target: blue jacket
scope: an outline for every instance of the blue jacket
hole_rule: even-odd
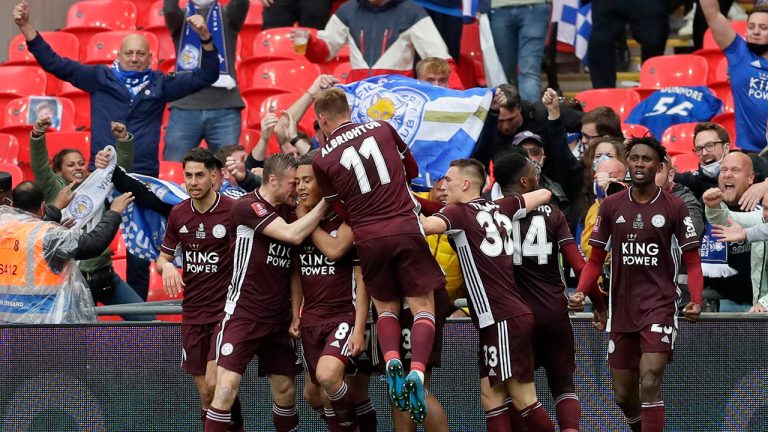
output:
[[[39,34],[28,43],[28,49],[32,53],[43,69],[61,79],[69,82],[90,94],[92,135],[90,160],[92,169],[96,152],[115,142],[111,130],[111,121],[117,121],[125,124],[128,130],[134,134],[135,156],[133,166],[134,172],[157,177],[159,169],[158,152],[163,111],[166,103],[196,92],[214,83],[219,75],[217,50],[209,51],[203,50],[201,67],[193,72],[176,75],[163,76],[161,71],[154,71],[151,83],[145,90],[138,94],[132,103],[128,90],[115,76],[107,65],[84,65],[76,61],[61,57],[53,51]]]

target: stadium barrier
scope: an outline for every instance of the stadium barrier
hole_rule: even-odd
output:
[[[202,431],[199,418],[199,401],[192,379],[180,369],[180,325],[167,323],[105,323],[89,326],[0,326],[0,354],[3,379],[0,383],[0,430],[8,432],[25,431]],[[768,418],[768,316],[760,314],[705,314],[697,325],[681,322],[673,362],[666,370],[663,391],[667,414],[667,431],[765,431]],[[479,398],[476,355],[477,333],[467,319],[450,321],[446,326],[443,350],[443,367],[433,372],[433,390],[445,407],[451,431],[482,431],[485,425]],[[590,323],[590,314],[578,314],[573,320],[576,342],[576,386],[582,405],[582,431],[627,431],[620,411],[613,402],[608,369],[606,365],[606,334],[595,332]],[[266,380],[258,378],[255,360],[246,373],[241,389],[247,431],[272,431],[270,398]],[[386,407],[385,383],[375,375],[371,380],[371,397],[378,412],[379,430],[392,430]],[[302,399],[298,400],[302,431],[324,431],[323,425]],[[555,414],[543,373],[537,371],[537,387],[542,401],[549,412]],[[128,313],[159,313],[154,309],[132,310]],[[169,313],[178,313],[178,306],[162,305]],[[304,375],[297,379],[299,399]],[[99,313],[116,313],[111,307]]]

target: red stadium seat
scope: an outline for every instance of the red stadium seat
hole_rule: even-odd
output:
[[[460,77],[466,88],[470,88],[476,85],[485,86],[486,83],[482,52],[479,33],[479,24],[476,22],[463,25],[460,52],[460,61],[458,66],[458,70]]]
[[[49,154],[51,158],[63,149],[78,149],[88,163],[90,156],[90,150],[91,136],[88,132],[70,131],[68,132],[50,132],[46,134],[46,142]]]
[[[279,117],[283,111],[291,106],[297,99],[301,97],[303,93],[285,93],[267,97],[263,102],[258,113],[258,118],[259,124],[262,118],[269,113],[274,113]],[[313,109],[309,108],[306,112],[304,116],[299,120],[298,125],[299,130],[310,137],[314,135],[314,131],[313,124],[316,118]],[[269,141],[267,152],[268,155],[280,152],[279,144],[274,134]]]
[[[113,260],[118,259],[126,259],[126,247],[122,232],[118,231],[110,245],[110,248],[112,252],[112,256]]]
[[[308,62],[305,56],[294,52],[293,43],[289,36],[294,29],[301,28],[308,30],[315,36],[317,32],[317,29],[312,29],[300,27],[283,27],[264,30],[256,34],[251,45],[252,50],[249,56],[246,49],[244,54],[246,59],[238,65],[238,80],[241,88],[246,88],[252,85],[251,77],[256,69],[262,64],[276,60],[300,60]]]
[[[20,183],[26,179],[21,169],[15,164],[10,163],[0,162],[0,172],[6,172],[11,175],[12,179],[12,187],[14,188]]]
[[[96,33],[113,30],[136,30],[137,9],[133,2],[126,0],[90,0],[74,2],[68,11],[66,25],[61,31],[71,33],[78,37],[80,44],[80,59],[86,59],[87,49],[90,38]]]
[[[158,0],[151,4],[151,7],[148,9],[146,21],[141,30],[154,34],[158,41],[158,50],[152,53],[161,62],[171,58],[175,58],[175,48],[169,32],[166,26],[163,11],[163,0]]]
[[[682,172],[697,171],[699,167],[699,158],[695,154],[691,153],[687,153],[674,156],[673,155],[671,159],[672,165],[675,168],[676,172]]]
[[[623,135],[627,138],[637,137],[652,136],[651,132],[646,126],[638,124],[633,124],[627,123],[622,125],[622,131]]]
[[[714,39],[712,35],[711,29],[707,28],[703,36],[702,49],[720,49]],[[747,25],[747,21],[731,21],[730,23],[732,28],[735,30],[738,35],[744,36],[746,33]]]
[[[707,80],[708,83],[719,80],[716,77],[717,67],[721,60],[725,58],[723,51],[718,48],[714,49],[703,49],[695,51],[693,54],[705,58],[707,62],[709,69]]]
[[[116,274],[122,278],[120,279],[126,280],[126,274],[127,268],[126,257],[120,258],[113,256],[113,267]],[[119,231],[115,238],[123,237]]]
[[[68,33],[58,32],[41,32],[40,34],[56,53],[63,57],[75,60],[79,60],[79,42],[76,36]],[[32,54],[28,51],[25,38],[23,34],[19,34],[11,40],[8,50],[8,59],[2,66],[21,65],[34,66],[39,67],[38,63]],[[52,74],[47,74],[46,94],[51,95],[57,94],[61,85],[61,81]]]
[[[73,102],[75,109],[75,126],[77,130],[90,130],[91,126],[90,111],[90,94],[76,87],[70,83],[66,81],[62,83],[62,88],[58,95],[60,97],[65,97],[69,99]]]
[[[349,64],[349,46],[345,44],[335,57],[319,65],[321,68],[324,74],[332,74],[336,68],[336,67],[340,65]]]
[[[118,56],[121,48],[121,43],[124,37],[130,34],[135,33],[141,34],[147,38],[149,45],[150,52],[154,53],[158,51],[158,41],[154,34],[142,31],[108,31],[98,33],[92,36],[86,48],[86,54],[83,61],[84,64],[102,64],[111,65]],[[151,66],[155,70],[158,64],[157,57],[153,55]]]
[[[661,141],[663,145],[666,149],[670,156],[674,156],[684,154],[692,154],[694,130],[697,123],[682,123],[670,126],[664,131]]]
[[[276,94],[306,91],[321,72],[317,65],[306,62],[298,61],[284,60],[266,63],[258,67],[254,72],[251,81],[251,85],[240,92],[253,111],[255,107],[261,107],[262,102],[268,97]],[[255,119],[253,115],[249,115],[248,128],[260,128],[260,119],[254,123]]]
[[[250,0],[249,10],[242,28],[237,39],[243,43],[242,54],[243,58],[249,58],[253,53],[253,43],[258,34],[262,31],[263,23],[263,3],[259,0]]]
[[[159,178],[163,180],[170,181],[180,184],[184,184],[184,179],[183,166],[181,162],[160,160],[159,163]]]
[[[147,26],[148,21],[150,18],[150,11],[154,4],[156,0],[131,0],[135,5],[137,10],[136,21],[136,25],[138,29],[142,29]]]
[[[650,58],[643,63],[640,73],[640,87],[634,90],[641,92],[641,96],[646,96],[658,89],[673,86],[703,86],[707,84],[707,79],[709,71],[708,65],[706,59],[695,55],[687,54],[682,54],[678,55],[660,56]]]
[[[714,79],[711,82],[729,81],[728,67],[728,63],[726,58],[722,58],[715,67]]]
[[[332,75],[339,79],[341,83],[345,84],[349,83],[348,79],[351,69],[351,65],[349,62],[337,65],[332,73]]]
[[[723,112],[734,112],[734,101],[731,89],[730,83],[726,81],[717,81],[719,82],[710,83],[709,87],[718,99],[719,98],[723,103],[723,107],[722,108]]]
[[[47,75],[42,68],[35,66],[10,66],[6,67],[0,67],[0,125],[3,125],[3,117],[6,111],[5,107],[10,101],[22,96],[39,95],[44,95],[46,90],[47,82]]]
[[[260,131],[253,129],[242,129],[240,140],[239,144],[243,146],[249,154],[257,144],[260,138]]]
[[[10,134],[0,133],[0,162],[14,164],[18,164],[18,158],[20,149],[18,139],[14,135]]]
[[[591,111],[599,106],[607,106],[613,109],[619,116],[622,121],[626,120],[633,108],[640,103],[640,95],[635,91],[631,89],[622,89],[617,88],[613,89],[597,89],[582,91],[576,95],[576,99],[580,101],[585,112]]]
[[[709,121],[720,125],[728,131],[732,144],[732,148],[736,148],[737,136],[735,121],[735,114],[732,112],[725,112],[714,117]]]

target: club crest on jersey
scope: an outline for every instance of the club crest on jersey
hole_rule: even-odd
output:
[[[621,224],[626,222],[622,214],[616,219],[615,223],[617,224]]]
[[[643,229],[644,227],[644,222],[641,214],[637,214],[637,215],[633,223],[633,228],[636,229]]]
[[[258,217],[263,217],[267,215],[269,211],[268,210],[265,205],[260,202],[255,202],[251,204],[252,209],[254,210]]]
[[[186,226],[184,225],[178,230],[179,234],[187,234],[189,232]]]
[[[202,223],[200,223],[196,232],[196,238],[199,239],[205,239],[206,237],[204,224]]]
[[[651,222],[654,227],[659,228],[663,227],[665,223],[665,218],[664,216],[660,214],[655,214],[652,218]]]
[[[421,92],[409,87],[402,86],[385,89],[377,83],[361,83],[357,88],[354,98],[349,97],[351,104],[351,113],[352,121],[356,123],[365,123],[371,121],[385,121],[395,128],[405,143],[409,146],[413,143],[417,131],[423,120],[424,106],[428,100],[427,96]]]
[[[226,230],[225,226],[221,224],[218,224],[213,227],[212,233],[215,238],[220,239],[225,237],[226,235]]]

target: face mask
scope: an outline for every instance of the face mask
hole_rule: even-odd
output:
[[[597,181],[593,181],[593,190],[594,194],[597,199],[604,199],[606,196],[605,190],[601,187],[599,186]]]
[[[593,160],[592,166],[592,170],[595,171],[596,171],[600,163],[606,160],[611,159],[611,157],[607,155],[602,155],[598,158]]]
[[[192,0],[192,3],[198,8],[208,8],[217,0]]]
[[[763,44],[747,43],[748,47],[755,55],[760,56],[761,56],[767,52],[768,52],[768,44]]]
[[[712,179],[716,179],[719,175],[720,170],[721,166],[721,160],[715,161],[705,166],[701,166],[701,170],[704,175]]]

